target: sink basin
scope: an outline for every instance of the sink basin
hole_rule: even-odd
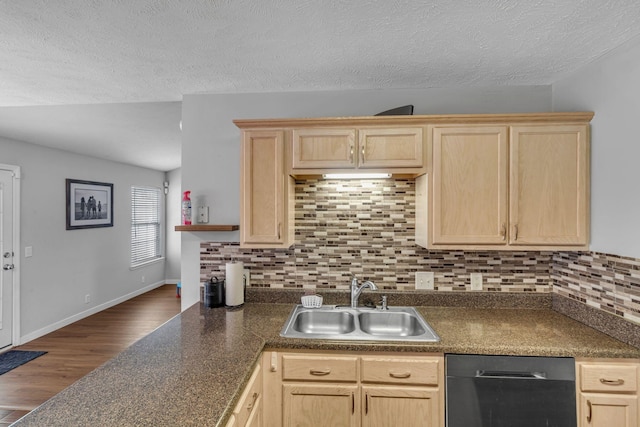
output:
[[[404,312],[377,311],[373,312],[359,313],[359,321],[361,330],[368,334],[380,336],[392,336],[397,337],[418,336],[425,333],[425,329],[418,320],[417,316]]]
[[[319,334],[323,335],[330,334],[345,334],[355,331],[355,319],[353,314],[343,311],[331,311],[309,310],[300,312],[296,317],[292,325],[292,329],[300,333],[307,334]]]
[[[441,340],[414,307],[390,307],[386,310],[362,307],[355,309],[349,307],[325,305],[319,308],[305,308],[301,305],[295,305],[280,333],[282,337],[337,340],[403,341],[437,342]]]

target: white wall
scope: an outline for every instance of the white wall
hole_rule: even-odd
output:
[[[169,191],[166,198],[166,237],[165,254],[166,258],[165,263],[165,277],[167,283],[176,283],[180,281],[181,245],[181,240],[180,233],[175,231],[175,225],[180,224],[181,218],[180,212],[181,194],[181,169],[179,168],[165,173],[165,179],[169,184]]]
[[[192,190],[192,198],[210,206],[211,223],[226,224],[239,224],[240,133],[233,123],[232,119],[253,118],[312,117],[335,116],[361,116],[372,115],[388,109],[407,104],[415,105],[414,114],[497,113],[550,111],[551,107],[551,88],[547,86],[523,87],[505,87],[494,88],[470,88],[303,92],[248,94],[220,94],[186,95],[183,99],[182,184],[183,190]],[[182,233],[182,309],[186,308],[199,300],[199,241],[238,241],[238,232],[220,233]]]
[[[46,148],[32,144],[0,138],[0,163],[21,166],[21,274],[20,301],[22,342],[28,341],[123,300],[164,283],[164,261],[140,269],[130,270],[130,227],[131,217],[130,186],[137,185],[163,187],[164,173]],[[114,183],[114,227],[67,231],[65,218],[66,178]],[[27,245],[33,247],[33,257],[24,258],[24,249]],[[86,293],[92,298],[88,305],[84,301]],[[140,282],[144,274],[146,283]]]
[[[640,117],[640,38],[636,38],[570,76],[553,84],[553,109],[559,111],[584,110],[596,112],[592,121],[591,148],[591,250],[598,252],[640,258],[640,199],[638,189],[640,181],[640,138],[637,127]]]

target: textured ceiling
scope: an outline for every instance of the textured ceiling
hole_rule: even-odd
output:
[[[219,0],[197,1],[171,0],[58,0],[0,0],[0,107],[50,106],[92,104],[144,103],[149,109],[157,102],[180,101],[183,94],[397,88],[550,84],[640,33],[640,2],[636,0],[433,0],[427,1],[405,0]],[[7,135],[1,120],[4,108],[0,108],[0,135]],[[103,152],[110,145],[102,143]]]

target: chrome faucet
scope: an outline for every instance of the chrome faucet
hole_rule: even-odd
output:
[[[358,279],[354,276],[352,279],[350,288],[351,292],[351,308],[357,308],[358,303],[358,299],[364,288],[368,288],[372,290],[378,290],[378,287],[374,283],[370,281],[366,281],[359,285]]]

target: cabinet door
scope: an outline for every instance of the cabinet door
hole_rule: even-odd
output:
[[[263,391],[262,370],[259,363],[254,370],[233,412],[235,420],[235,424],[239,426],[250,426],[248,425],[258,426],[262,426],[262,401]]]
[[[289,217],[291,208],[290,203],[292,185],[289,179],[285,179],[283,164],[284,158],[284,131],[243,131],[242,149],[241,196],[241,224],[240,231],[241,245],[247,247],[287,247],[291,245],[293,236],[289,233],[290,223],[294,219]]]
[[[292,169],[321,169],[344,168],[351,168],[355,167],[355,149],[355,129],[294,129],[292,135]]]
[[[397,426],[410,427],[436,427],[445,425],[440,415],[439,393],[437,389],[430,389],[414,387],[404,387],[362,386],[362,407],[362,426],[367,427],[393,427]]]
[[[579,427],[638,427],[638,397],[634,395],[607,394],[600,394],[582,393],[580,396],[580,414]]]
[[[467,126],[463,127],[433,127],[433,187],[432,244],[479,244],[506,245],[508,180],[507,161],[507,127],[498,127]]]
[[[424,164],[424,152],[423,129],[419,127],[411,128],[399,127],[397,128],[367,128],[359,129],[358,133],[359,137],[358,151],[359,161],[358,168],[421,168]]]
[[[355,427],[359,425],[359,409],[356,404],[359,400],[358,389],[357,385],[344,385],[334,384],[320,385],[287,384],[283,386],[283,426],[325,427]]]
[[[511,128],[510,156],[510,245],[588,245],[588,204],[589,192],[588,151],[588,127],[584,125],[556,126],[517,126]]]
[[[253,408],[246,422],[245,427],[262,427],[264,424],[262,420],[263,418],[263,405],[262,394],[256,400]]]

